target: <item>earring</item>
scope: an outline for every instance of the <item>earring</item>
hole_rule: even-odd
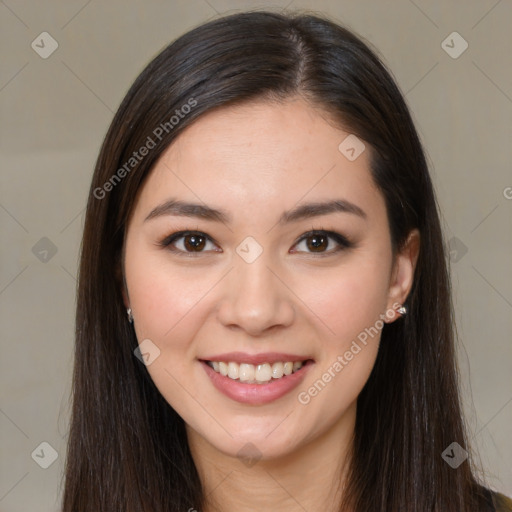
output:
[[[406,315],[407,313],[407,306],[403,305],[401,305],[397,310],[398,313],[402,315]]]
[[[131,308],[128,308],[127,311],[128,321],[131,323],[133,323],[133,317]]]

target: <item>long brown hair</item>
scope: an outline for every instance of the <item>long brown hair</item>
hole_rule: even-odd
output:
[[[121,252],[127,224],[137,192],[160,155],[186,127],[212,109],[257,98],[279,101],[298,94],[333,117],[341,126],[369,144],[372,150],[371,174],[385,200],[394,252],[401,248],[412,228],[420,229],[421,247],[413,286],[406,303],[410,312],[401,320],[385,325],[375,366],[358,399],[355,435],[344,504],[356,511],[455,512],[485,510],[485,489],[476,481],[469,458],[455,470],[442,459],[442,453],[453,441],[468,450],[459,396],[454,343],[453,314],[445,248],[435,196],[423,150],[407,106],[390,73],[369,46],[348,30],[317,15],[246,12],[217,19],[186,33],[159,53],[137,78],[116,113],[100,150],[90,190],[81,250],[76,319],[76,339],[72,410],[62,512],[180,512],[204,506],[204,494],[187,442],[183,421],[161,395],[144,366],[133,354],[138,343],[123,306]]]

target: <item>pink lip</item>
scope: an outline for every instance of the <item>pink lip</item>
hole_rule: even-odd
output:
[[[272,364],[276,362],[290,362],[305,361],[312,358],[308,356],[293,354],[280,353],[272,352],[256,354],[250,354],[242,352],[232,352],[221,354],[201,358],[201,360],[207,361],[226,362],[235,362],[239,364],[246,363],[255,365],[259,364],[268,363]]]
[[[290,392],[300,384],[313,364],[311,360],[296,372],[278,379],[273,379],[265,384],[248,384],[235,380],[216,372],[207,364],[205,360],[200,360],[201,364],[210,378],[215,388],[231,399],[243,403],[253,405],[260,405],[268,403],[278,399]],[[301,357],[294,356],[292,359],[276,359],[276,361],[302,361]],[[214,361],[228,361],[239,362],[234,359],[229,358],[225,359],[216,359],[215,357]],[[261,360],[260,356],[254,356],[262,361],[259,362],[270,362],[269,358]],[[249,362],[248,358],[243,361]]]

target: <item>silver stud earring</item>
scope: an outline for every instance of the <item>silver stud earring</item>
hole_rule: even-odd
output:
[[[133,317],[131,308],[128,308],[127,311],[128,321],[131,323],[133,323]]]
[[[401,305],[397,310],[398,313],[402,315],[406,315],[407,313],[407,306],[403,305]]]

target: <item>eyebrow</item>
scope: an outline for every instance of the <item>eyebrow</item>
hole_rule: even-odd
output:
[[[203,204],[193,203],[171,199],[154,208],[145,219],[144,222],[159,217],[168,215],[200,218],[206,220],[230,224],[232,220],[231,215],[225,210],[212,208]],[[278,222],[280,224],[286,224],[309,218],[315,217],[332,213],[349,213],[360,217],[365,220],[367,219],[366,213],[358,206],[344,199],[338,199],[325,202],[314,202],[303,204],[289,211],[283,212]]]

